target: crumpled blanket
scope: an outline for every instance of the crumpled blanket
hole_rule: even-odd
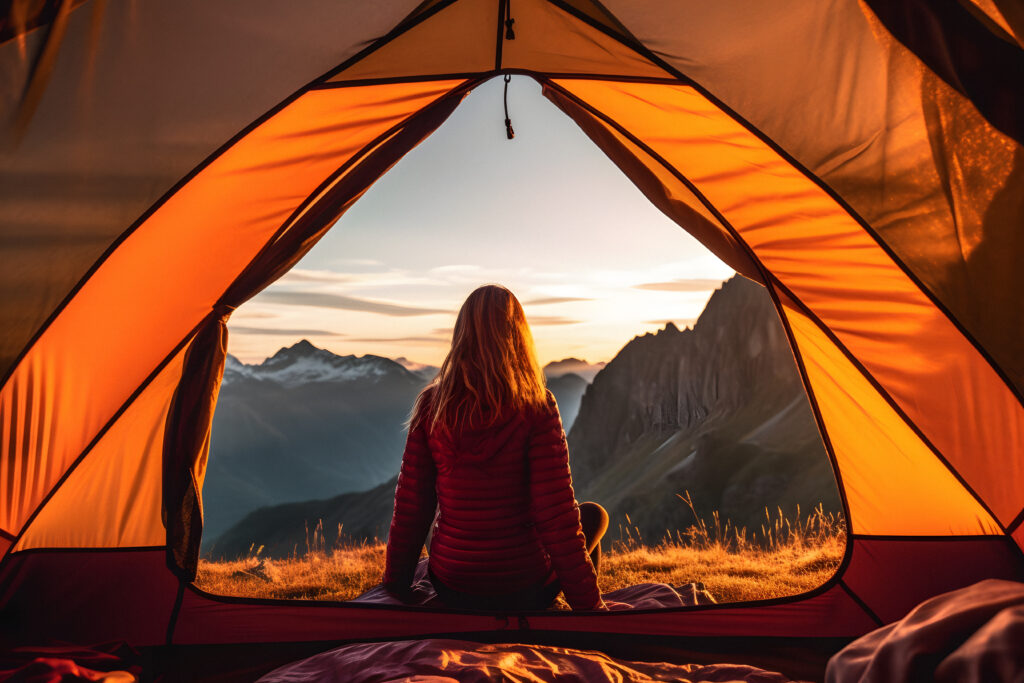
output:
[[[108,683],[129,683],[139,679],[143,669],[136,662],[140,655],[122,642],[85,646],[66,644],[57,644],[46,646],[16,648],[0,654],[0,682],[35,683],[69,683],[73,681],[104,681]]]
[[[743,665],[725,664],[704,665],[637,662],[615,659],[600,652],[557,647],[517,644],[483,644],[460,640],[429,639],[423,640],[346,645],[278,668],[258,680],[263,683],[287,683],[305,681],[358,683],[362,682],[425,681],[468,683],[500,680],[515,681],[574,683],[673,681],[682,682],[710,682],[787,683],[791,680],[781,674]]]
[[[826,683],[868,683],[886,681],[935,681],[939,683],[991,683],[1024,681],[1024,583],[991,579],[929,599],[920,604],[903,619],[876,630],[853,642],[830,659],[826,672]]]
[[[676,588],[662,583],[644,583],[604,593],[603,597],[610,610],[646,609],[715,604],[715,600],[701,583],[691,583]],[[410,599],[403,603],[379,585],[353,599],[352,601],[376,604],[404,605],[431,607],[443,607],[427,576],[427,558],[422,558],[417,566]]]

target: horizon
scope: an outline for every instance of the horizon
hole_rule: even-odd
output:
[[[684,230],[661,213],[563,113],[543,97],[538,84],[528,77],[512,77],[508,102],[517,135],[511,142],[505,139],[500,78],[477,86],[442,126],[375,183],[292,270],[237,310],[229,322],[229,352],[248,365],[269,357],[280,347],[280,338],[304,338],[339,355],[370,354],[439,366],[448,350],[456,313],[470,291],[485,283],[500,283],[514,292],[524,306],[541,364],[568,357],[610,360],[629,339],[674,323],[681,328],[694,324],[712,292],[735,273]]]
[[[393,356],[385,354],[371,352],[359,353],[341,353],[326,346],[321,346],[304,337],[278,347],[274,352],[258,360],[246,361],[241,359],[229,350],[228,355],[233,357],[244,365],[248,366],[261,365],[282,351],[296,347],[304,342],[319,350],[324,350],[340,357],[352,356],[361,359],[367,356],[372,356],[384,358],[395,361],[404,361],[414,365],[437,366],[441,363],[428,363],[406,356]],[[675,325],[679,330],[692,329],[693,323],[682,328],[669,319],[662,327],[656,330],[636,334],[631,338],[623,343],[611,357],[594,360],[577,356],[567,356],[538,361],[542,368],[555,364],[568,361],[579,361],[591,366],[608,364],[631,342],[647,334],[655,334],[668,328],[669,325]]]

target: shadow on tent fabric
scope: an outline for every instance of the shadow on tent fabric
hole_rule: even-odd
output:
[[[704,588],[703,583],[691,583],[678,587],[673,587],[663,583],[643,583],[601,594],[609,610],[650,609],[716,604],[715,598]],[[410,601],[403,603],[386,591],[381,584],[355,598],[351,601],[373,604],[416,606],[438,608],[446,607],[438,597],[427,575],[427,559],[423,558],[419,562],[415,571]]]

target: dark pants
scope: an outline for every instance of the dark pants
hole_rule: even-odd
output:
[[[455,608],[492,611],[513,610],[540,610],[549,608],[562,589],[555,575],[543,586],[522,591],[518,593],[489,596],[470,594],[452,589],[440,582],[431,572],[429,577],[440,599],[446,606]],[[594,502],[586,502],[579,505],[581,525],[586,541],[586,549],[597,572],[599,572],[601,553],[600,542],[609,525],[609,516],[603,507]]]

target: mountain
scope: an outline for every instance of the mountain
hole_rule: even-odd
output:
[[[588,384],[593,381],[594,377],[606,366],[606,362],[592,363],[574,357],[570,357],[557,361],[550,362],[542,369],[547,378],[558,378],[568,374],[574,374],[582,378]]]
[[[613,537],[627,516],[648,540],[658,541],[666,529],[685,528],[694,518],[675,494],[690,493],[699,513],[709,517],[712,510],[750,529],[758,529],[766,507],[773,511],[780,504],[790,515],[797,504],[805,511],[821,501],[827,510],[839,509],[834,477],[784,331],[765,288],[737,275],[713,294],[693,329],[679,330],[672,322],[659,332],[633,338],[596,377],[583,396],[579,412],[567,437],[578,500],[595,500],[610,510]]]
[[[567,433],[569,431],[578,413],[582,398],[589,384],[586,379],[574,373],[567,373],[556,376],[547,376],[546,385],[555,397],[561,417],[563,428]]]
[[[366,355],[359,357],[353,355],[339,356],[327,350],[316,347],[307,340],[301,340],[292,346],[283,348],[259,365],[245,365],[229,354],[227,359],[222,386],[227,386],[239,381],[252,380],[263,382],[273,382],[286,386],[295,387],[311,383],[330,382],[346,382],[367,379],[382,379],[405,370],[408,375],[419,378],[418,374],[407,369],[400,363],[380,356]]]
[[[436,366],[432,366],[427,364],[411,361],[402,356],[393,360],[397,363],[401,365],[411,372],[428,381],[432,380],[438,372],[440,368]]]
[[[340,532],[346,540],[358,542],[365,539],[386,538],[390,524],[397,476],[367,491],[347,493],[327,499],[298,502],[260,508],[250,513],[220,536],[208,550],[209,555],[216,558],[234,559],[249,554],[250,548],[263,546],[262,556],[274,558],[286,557],[296,553],[303,554],[316,526],[321,523],[327,546],[331,547],[337,542]]]
[[[209,462],[204,484],[204,545],[256,508],[280,503],[332,497],[344,492],[365,491],[390,479],[398,470],[405,439],[404,424],[415,398],[427,381],[393,360],[377,356],[339,356],[303,340],[257,365],[246,365],[229,356],[215,413]]]

